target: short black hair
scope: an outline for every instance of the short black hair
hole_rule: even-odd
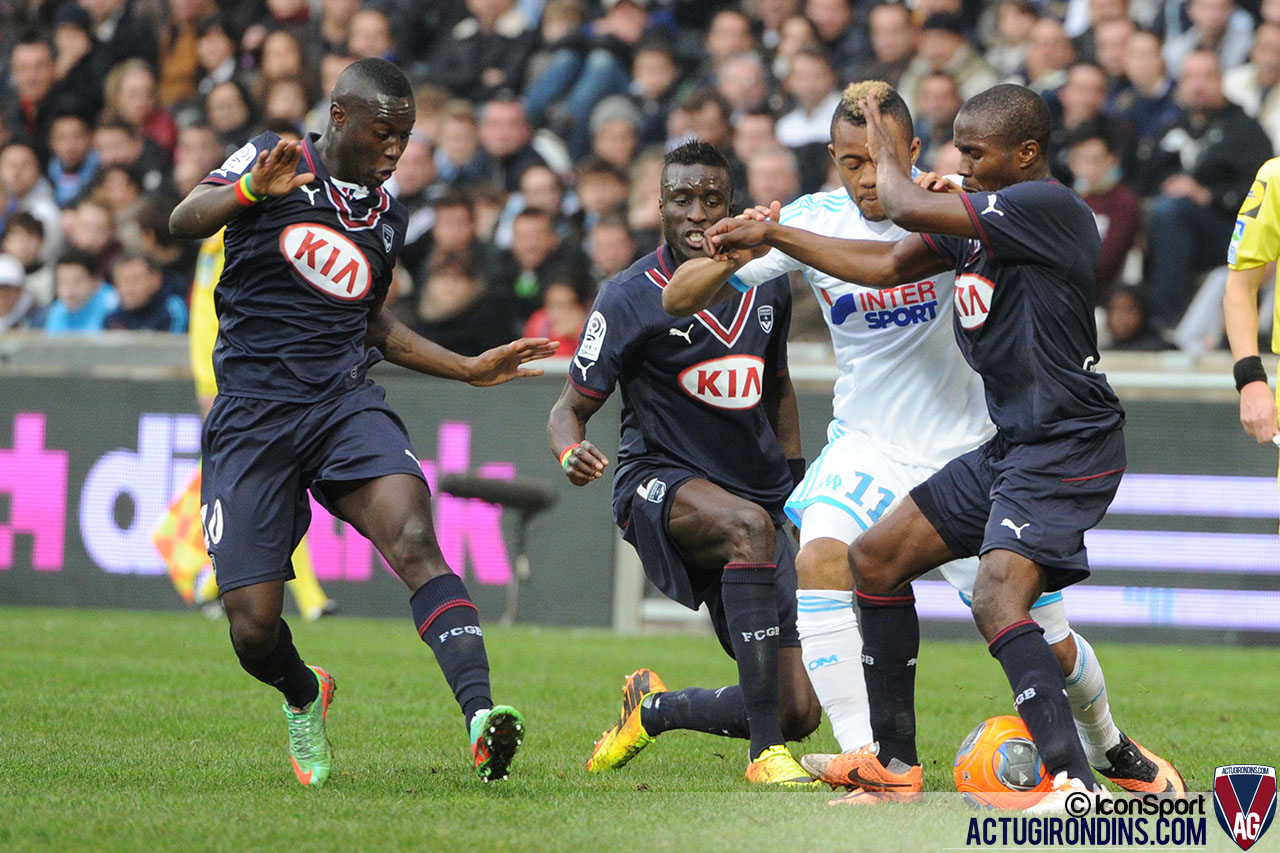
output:
[[[73,247],[63,251],[56,260],[55,267],[72,265],[81,266],[93,275],[98,277],[98,266],[97,259],[87,251]]]
[[[883,116],[890,117],[911,135],[913,127],[913,121],[909,108],[899,93],[886,82],[877,80],[866,80],[850,84],[843,90],[842,97],[834,112],[831,123],[832,135],[837,124],[843,121],[858,127],[866,127],[866,118],[862,110],[862,101],[869,96],[874,96]]]
[[[42,222],[33,215],[25,211],[16,211],[8,217],[5,223],[6,230],[19,229],[35,235],[43,241],[45,230]]]
[[[113,258],[111,265],[112,278],[114,278],[117,269],[124,264],[140,262],[145,265],[152,274],[160,274],[162,269],[158,261],[150,255],[134,249],[125,249]]]
[[[468,214],[474,216],[474,204],[472,199],[462,191],[454,191],[446,192],[432,203],[432,207],[437,211],[444,208],[463,208],[467,210]]]
[[[331,94],[331,100],[336,101],[353,95],[365,101],[375,95],[383,95],[395,98],[413,99],[414,95],[412,87],[404,73],[393,63],[381,58],[371,57],[357,60],[347,67],[340,75]]]
[[[693,92],[683,104],[685,110],[695,113],[699,112],[708,105],[713,105],[721,114],[725,121],[729,123],[733,110],[732,106],[720,92],[713,88],[708,87]]]
[[[699,139],[692,139],[667,152],[663,159],[663,183],[668,167],[675,166],[702,165],[724,170],[732,178],[732,169],[725,155],[715,146]]]
[[[985,118],[985,125],[1004,138],[1011,147],[1029,140],[1037,142],[1041,149],[1041,156],[1047,157],[1052,123],[1050,110],[1044,99],[1032,89],[1016,84],[998,84],[976,95],[965,102],[960,111],[962,115],[979,116]]]
[[[1067,135],[1063,146],[1068,150],[1082,143],[1096,139],[1102,142],[1109,154],[1115,154],[1117,149],[1116,143],[1099,120],[1093,120],[1086,122]]]

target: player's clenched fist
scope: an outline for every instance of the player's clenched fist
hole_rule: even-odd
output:
[[[271,149],[260,152],[250,174],[250,189],[256,196],[282,196],[315,180],[315,174],[310,172],[296,173],[297,165],[301,156],[302,142],[288,142],[282,139]]]
[[[963,193],[963,188],[938,173],[930,171],[921,173],[914,181],[917,185],[931,192],[950,193]]]
[[[764,238],[771,223],[767,221],[759,221],[733,218],[721,220],[705,232],[704,249],[709,256],[715,258],[723,257],[733,250],[746,249],[756,249],[764,246]]]
[[[561,464],[570,482],[576,486],[583,486],[592,481],[601,477],[609,463],[608,459],[593,443],[585,439],[580,443],[569,450]]]

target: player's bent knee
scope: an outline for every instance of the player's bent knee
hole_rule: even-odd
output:
[[[798,586],[802,589],[834,589],[847,590],[852,589],[853,576],[849,560],[849,551],[843,543],[833,539],[817,539],[805,544],[797,554],[796,563]]]
[[[784,737],[790,741],[802,740],[818,729],[821,718],[821,707],[816,697],[811,692],[804,695],[794,693],[783,697],[779,715],[779,721]]]
[[[773,559],[776,540],[772,519],[763,508],[742,500],[716,517],[728,547],[730,561],[766,561]]]
[[[404,578],[415,576],[431,577],[449,570],[444,563],[430,522],[411,515],[402,522],[385,556],[393,569]]]
[[[239,656],[253,659],[265,657],[273,651],[277,643],[280,619],[279,613],[269,616],[242,611],[238,614],[228,610],[233,646]]]
[[[857,589],[863,593],[884,595],[896,592],[899,585],[898,574],[893,564],[892,551],[884,546],[879,537],[869,533],[864,533],[853,542],[848,551],[848,557]]]

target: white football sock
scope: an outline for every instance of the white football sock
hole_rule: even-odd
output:
[[[1120,733],[1110,712],[1104,674],[1093,649],[1086,639],[1073,630],[1072,634],[1077,647],[1077,659],[1075,669],[1066,679],[1066,693],[1070,703],[1075,725],[1091,765],[1098,767],[1107,767],[1106,751],[1120,743]]]
[[[862,643],[853,608],[851,591],[802,589],[797,591],[797,624],[804,665],[819,700],[830,721],[842,752],[866,746],[872,739],[868,702],[861,658]]]

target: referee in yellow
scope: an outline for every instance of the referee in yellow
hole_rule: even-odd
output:
[[[1272,158],[1261,167],[1238,213],[1228,251],[1229,270],[1224,298],[1224,323],[1234,362],[1234,378],[1240,397],[1240,418],[1245,431],[1260,443],[1273,442],[1280,431],[1277,419],[1277,403],[1268,385],[1267,376],[1258,351],[1258,290],[1265,279],[1268,266],[1280,258],[1280,158]],[[1272,329],[1272,351],[1280,354],[1280,300],[1277,300]]]

